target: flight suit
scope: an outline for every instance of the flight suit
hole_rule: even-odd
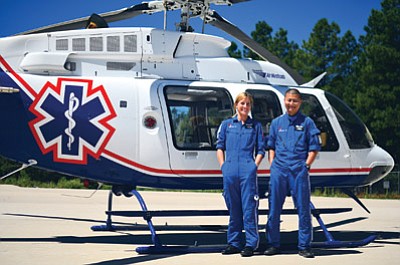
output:
[[[310,248],[312,237],[312,229],[310,203],[310,183],[308,170],[306,166],[306,160],[310,151],[320,151],[320,145],[319,136],[320,132],[316,127],[312,119],[304,115],[299,111],[296,115],[292,116],[285,114],[273,120],[270,127],[270,132],[266,148],[275,150],[275,156],[272,162],[271,168],[269,188],[269,213],[266,231],[267,241],[272,247],[280,247],[280,217],[285,198],[290,193],[292,195],[295,206],[298,211],[299,222],[298,243],[299,250]]]
[[[225,161],[221,168],[223,176],[224,197],[230,216],[227,234],[227,238],[228,244],[240,249],[243,242],[242,230],[244,228],[246,235],[245,245],[256,249],[259,243],[258,226],[258,196],[257,173],[257,168],[254,157],[259,154],[265,156],[261,124],[248,117],[244,124],[235,117],[222,121],[218,132],[217,149],[225,150]]]

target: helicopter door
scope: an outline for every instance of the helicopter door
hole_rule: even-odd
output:
[[[346,103],[334,95],[328,92],[325,92],[325,96],[331,105],[334,113],[342,130],[350,150],[350,155],[352,166],[354,172],[361,172],[364,170],[366,170],[362,168],[370,166],[365,162],[369,152],[375,145],[372,137],[367,127],[361,120]]]
[[[304,114],[312,118],[321,133],[321,150],[319,153],[318,157],[313,166],[316,171],[325,174],[334,173],[347,174],[351,172],[352,168],[349,150],[345,144],[339,144],[338,135],[335,131],[339,132],[340,128],[334,125],[337,123],[332,122],[333,115],[331,114],[332,105],[327,104],[324,108],[316,95],[302,93],[302,97],[303,101],[301,109]],[[341,143],[345,141],[344,139],[340,139]]]
[[[166,127],[171,169],[177,174],[182,176],[199,175],[220,175],[219,169],[219,165],[216,158],[216,149],[217,133],[220,123],[225,119],[233,115],[232,108],[232,100],[227,90],[217,87],[200,87],[172,85],[167,85],[159,88],[159,93],[162,105]],[[164,115],[167,111],[168,116]]]

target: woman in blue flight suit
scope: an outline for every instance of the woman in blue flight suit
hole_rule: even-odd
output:
[[[257,169],[265,154],[263,147],[263,137],[261,124],[249,117],[253,100],[252,96],[246,92],[242,92],[236,98],[234,105],[236,112],[235,116],[222,122],[218,131],[217,150],[217,158],[222,170],[225,201],[230,214],[227,236],[228,246],[221,253],[225,255],[239,253],[245,257],[252,256],[254,251],[258,246],[259,241],[258,228],[258,200]],[[242,249],[243,238],[242,233],[244,227],[246,237],[244,249]]]
[[[304,257],[310,258],[314,257],[311,248],[312,231],[310,201],[310,182],[308,170],[315,159],[317,154],[320,149],[319,131],[316,127],[312,119],[304,115],[299,111],[302,101],[300,92],[296,89],[288,89],[285,94],[285,105],[287,112],[273,120],[270,127],[267,145],[269,157],[268,158],[271,166],[269,190],[269,213],[266,231],[267,241],[270,247],[263,253],[266,255],[274,255],[279,253],[280,241],[280,217],[285,198],[290,190],[294,203],[298,211],[299,221],[298,244],[299,254]]]

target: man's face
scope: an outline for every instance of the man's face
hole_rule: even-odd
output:
[[[296,114],[299,110],[302,102],[299,95],[295,94],[287,93],[284,100],[285,104],[285,105],[288,115],[292,116]]]

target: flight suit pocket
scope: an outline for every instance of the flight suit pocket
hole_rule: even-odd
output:
[[[241,165],[243,171],[244,169],[246,173],[248,175],[255,175],[257,171],[258,168],[254,160],[249,158],[248,159],[244,159],[244,161],[240,162],[240,167]]]
[[[237,146],[239,135],[237,131],[229,130],[227,130],[226,135],[226,148],[229,149],[235,149],[232,147]]]
[[[228,178],[234,176],[234,169],[232,167],[232,163],[228,160],[226,160],[223,164],[221,168],[222,173],[224,178]]]
[[[308,151],[307,150],[307,142],[305,138],[306,135],[304,130],[300,131],[295,131],[295,140],[296,138],[295,147],[295,151],[300,152]]]
[[[255,133],[254,129],[246,129],[242,134],[241,144],[243,149],[253,149],[255,141]]]

